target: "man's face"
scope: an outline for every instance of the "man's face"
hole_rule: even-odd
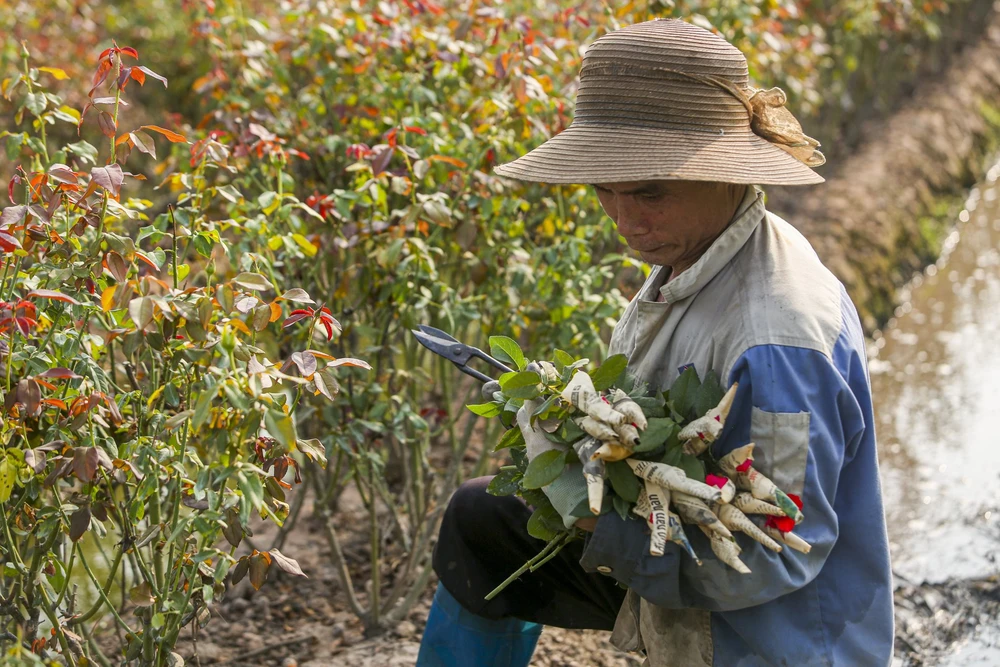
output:
[[[628,245],[648,263],[673,267],[675,275],[692,265],[729,223],[742,198],[746,186],[712,182],[684,181],[664,181],[627,182],[600,184],[595,186],[601,205],[607,214],[615,223]]]

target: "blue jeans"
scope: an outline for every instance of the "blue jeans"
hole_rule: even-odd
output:
[[[543,625],[511,618],[492,620],[474,614],[465,609],[440,583],[434,597],[423,636],[416,667],[528,667]]]

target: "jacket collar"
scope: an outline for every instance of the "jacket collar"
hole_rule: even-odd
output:
[[[659,288],[667,303],[674,303],[697,293],[725,267],[743,246],[758,226],[765,213],[763,201],[763,191],[753,185],[747,191],[730,224],[701,257],[689,268]]]

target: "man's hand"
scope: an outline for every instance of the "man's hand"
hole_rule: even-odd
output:
[[[587,517],[578,519],[575,523],[575,527],[588,532],[594,532],[597,523],[598,517]]]

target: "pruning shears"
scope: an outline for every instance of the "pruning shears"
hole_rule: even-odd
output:
[[[417,330],[410,330],[421,345],[456,365],[460,371],[477,379],[484,383],[489,382],[494,379],[475,369],[468,366],[468,362],[475,357],[504,373],[513,372],[511,368],[479,349],[462,343],[442,330],[425,325],[419,325]]]

